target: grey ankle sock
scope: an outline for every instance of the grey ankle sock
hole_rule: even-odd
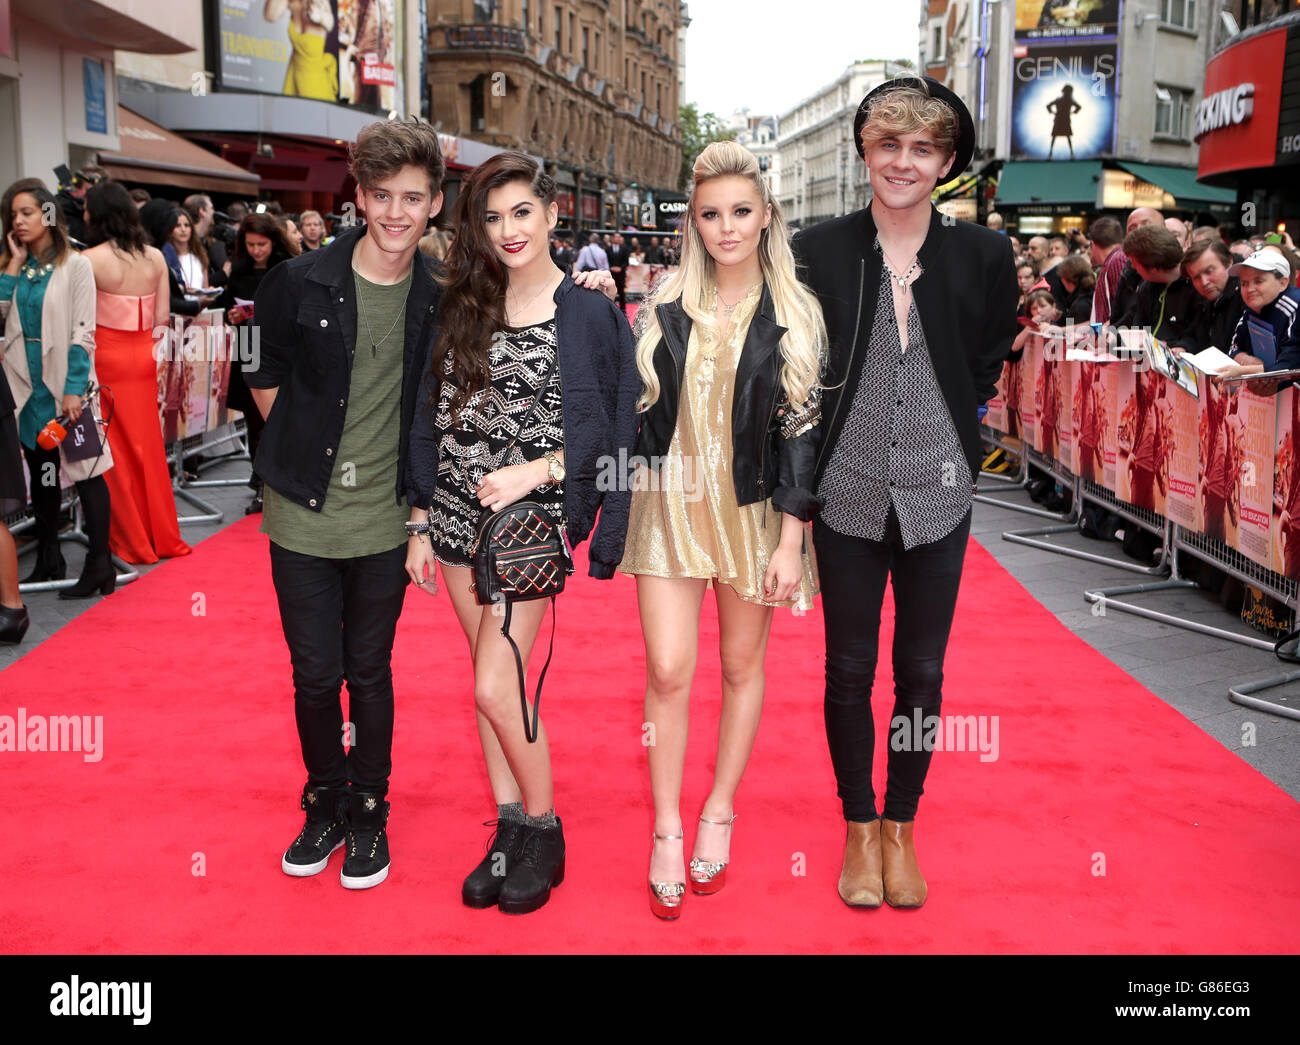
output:
[[[525,822],[525,810],[522,802],[512,802],[514,803],[498,804],[498,820],[502,822],[521,823]]]
[[[524,815],[524,821],[528,826],[536,828],[550,828],[558,825],[558,820],[553,810],[547,812],[538,816]]]

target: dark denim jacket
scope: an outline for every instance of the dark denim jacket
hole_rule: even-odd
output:
[[[327,246],[282,263],[269,270],[256,291],[254,321],[260,337],[260,364],[243,375],[250,388],[279,388],[254,464],[258,475],[279,494],[305,508],[321,511],[344,427],[357,327],[357,307],[352,265],[353,250],[365,232],[364,226],[344,232]],[[437,286],[433,279],[431,263],[417,250],[412,261],[413,276],[405,313],[401,416],[396,502],[408,495],[408,440],[422,365],[436,334]]]
[[[636,440],[638,421],[635,404],[641,389],[631,331],[625,316],[601,293],[580,288],[567,275],[556,290],[556,332],[559,357],[565,460],[564,506],[568,539],[575,546],[596,529],[589,552],[590,576],[600,579],[612,578],[623,554],[631,499],[631,486],[623,472]],[[422,383],[419,407],[410,430],[411,464],[410,505],[426,509],[430,507],[438,473],[438,449],[443,433],[435,426],[436,383]],[[428,340],[421,371],[428,372],[432,359],[433,339]],[[598,481],[613,474],[619,479],[613,483]]]

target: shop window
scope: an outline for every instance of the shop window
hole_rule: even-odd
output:
[[[554,45],[557,52],[563,52],[562,39],[562,8],[558,5],[554,7],[554,14],[553,25],[555,38]]]
[[[485,80],[484,76],[479,76],[470,84],[470,120],[472,131],[485,131]]]
[[[1185,140],[1190,136],[1191,93],[1175,88],[1155,85],[1155,134]]]
[[[474,0],[474,19],[476,23],[493,23],[496,5],[495,0]]]
[[[1162,22],[1191,30],[1196,28],[1196,5],[1195,0],[1161,0],[1161,6],[1160,17]]]

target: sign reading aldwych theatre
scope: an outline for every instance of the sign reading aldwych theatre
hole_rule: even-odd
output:
[[[1011,153],[1015,158],[1065,160],[1088,158],[1113,153],[1117,112],[1116,79],[1118,64],[1115,42],[1096,44],[1071,43],[1030,47],[1018,44],[1013,58],[1012,121]]]
[[[1122,13],[1121,0],[1016,0],[1015,36],[1018,41],[1041,41],[1051,39],[1082,40],[1112,39],[1116,37]]]

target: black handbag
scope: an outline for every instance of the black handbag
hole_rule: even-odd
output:
[[[502,633],[511,646],[516,662],[525,733],[528,743],[535,743],[537,739],[541,690],[553,651],[555,628],[555,596],[563,591],[567,574],[572,571],[572,552],[563,523],[557,523],[536,501],[518,501],[496,512],[485,512],[479,523],[474,547],[471,552],[473,575],[471,589],[480,605],[505,604]],[[531,726],[528,715],[525,676],[520,651],[509,633],[513,603],[542,598],[552,599],[552,632],[547,659],[538,678]],[[523,431],[550,383],[549,374],[518,428]],[[512,440],[500,457],[503,465],[516,440]]]

